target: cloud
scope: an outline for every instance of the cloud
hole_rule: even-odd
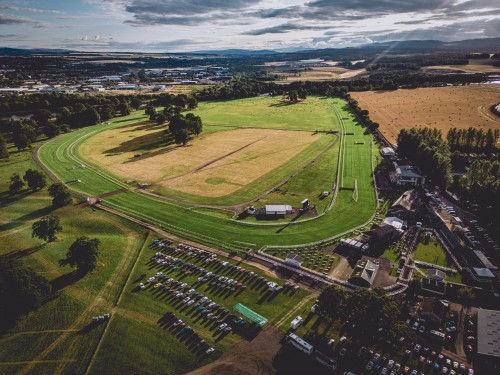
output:
[[[64,12],[55,10],[47,10],[43,9],[27,8],[23,7],[11,6],[0,5],[0,10],[4,11],[25,12],[35,13],[54,14],[64,14]]]
[[[27,24],[31,24],[35,26],[33,27],[46,27],[47,25],[46,23],[29,18],[20,16],[16,16],[7,14],[0,13],[0,25],[12,25]]]
[[[260,35],[269,34],[286,33],[290,31],[305,30],[321,30],[330,28],[330,26],[318,26],[302,25],[294,23],[287,23],[283,24],[266,28],[252,30],[241,33],[240,35]]]

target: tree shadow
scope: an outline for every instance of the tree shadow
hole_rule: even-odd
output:
[[[5,255],[6,258],[11,259],[18,259],[28,255],[30,255],[38,251],[44,247],[45,247],[46,243],[44,243],[44,244],[31,247],[23,250],[13,251],[6,254]]]
[[[0,193],[0,208],[4,208],[10,204],[17,202],[19,200],[24,198],[32,193],[32,191],[28,189],[25,189],[17,193],[13,194],[7,191]]]
[[[87,274],[83,272],[78,270],[74,270],[70,272],[57,277],[51,281],[52,289],[53,293],[63,289],[68,286],[82,279],[82,278]]]
[[[37,219],[41,217],[49,214],[55,210],[55,208],[51,206],[48,206],[43,208],[36,210],[24,215],[12,220],[12,221],[2,225],[0,225],[0,231],[4,231],[14,229],[26,224],[26,221],[34,219]]]

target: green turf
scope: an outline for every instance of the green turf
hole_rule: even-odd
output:
[[[349,109],[345,101],[340,99],[335,99],[328,102],[333,110],[327,115],[343,118],[342,123],[345,131],[355,135],[345,135],[340,143],[341,152],[339,187],[346,188],[339,190],[333,208],[324,215],[315,219],[291,224],[243,223],[206,212],[194,212],[187,206],[176,204],[134,192],[127,192],[107,197],[103,204],[162,227],[176,234],[227,250],[251,247],[257,248],[263,245],[274,244],[289,245],[307,243],[326,239],[342,233],[362,224],[369,220],[376,207],[376,200],[372,177],[372,138],[359,123]],[[76,151],[78,145],[95,132],[103,130],[107,127],[125,125],[127,121],[105,126],[101,125],[76,131],[48,143],[40,150],[40,159],[62,180],[68,182],[79,180],[83,182],[71,183],[71,187],[86,194],[95,196],[125,187],[124,183],[100,168],[89,165],[79,157]],[[358,202],[353,201],[354,180],[357,180]],[[130,115],[130,122],[143,118],[143,114]],[[72,168],[80,164],[85,164],[87,168]],[[241,106],[242,101],[235,101],[235,107]],[[250,103],[261,99],[250,99]],[[354,144],[363,140],[365,144]],[[241,241],[251,245],[240,245]],[[293,122],[292,116],[288,119]],[[293,127],[299,126],[297,122]]]
[[[111,322],[109,332],[105,337],[100,349],[90,370],[90,374],[111,373],[154,373],[183,374],[208,362],[194,353],[168,329],[165,329],[158,324],[158,319],[168,311],[173,311],[181,319],[189,325],[217,351],[207,360],[214,359],[243,339],[239,334],[231,333],[219,341],[214,334],[216,330],[207,325],[207,320],[200,319],[200,314],[193,312],[191,307],[186,308],[176,299],[150,285],[146,290],[136,291],[139,276],[144,273],[149,277],[155,274],[160,268],[151,266],[148,262],[150,258],[157,250],[152,247],[144,247],[137,264],[126,287],[115,316]],[[269,324],[274,324],[309,293],[302,290],[290,295],[281,293],[273,300],[258,301],[265,295],[265,289],[254,289],[252,283],[242,280],[243,284],[247,285],[247,289],[237,296],[233,295],[226,297],[218,296],[216,292],[207,290],[207,285],[195,284],[198,275],[185,276],[180,270],[168,271],[162,269],[163,273],[175,279],[189,284],[215,302],[231,311],[235,303],[241,303],[269,319]],[[210,271],[236,279],[235,275],[208,265],[198,258],[191,258],[184,255],[175,255],[185,261],[201,266]],[[262,270],[240,263],[241,267],[262,275]],[[218,258],[233,264],[239,264],[234,260],[218,256]],[[266,276],[269,281],[274,281],[282,285],[282,281]],[[149,237],[148,244],[153,237]]]
[[[83,334],[76,332],[88,324],[92,315],[101,314],[110,310],[133,263],[133,255],[137,253],[144,238],[144,230],[118,217],[86,207],[85,208],[70,206],[53,211],[51,207],[51,201],[46,189],[35,193],[27,191],[12,196],[7,190],[9,176],[14,172],[18,172],[22,175],[27,168],[38,168],[31,157],[31,151],[12,152],[8,161],[0,162],[1,179],[0,184],[2,223],[0,227],[0,237],[3,245],[0,254],[14,256],[53,282],[53,288],[62,285],[62,289],[54,289],[55,297],[30,314],[20,318],[16,325],[0,338],[0,373],[15,373],[26,368],[24,364],[15,364],[16,362],[33,360],[44,350],[61,337],[62,333],[53,330],[75,329],[41,360],[51,360],[56,362],[36,364],[30,373],[43,374],[51,374],[61,371],[65,373],[78,374],[84,373],[102,334],[104,326],[98,327]],[[59,267],[58,262],[64,255],[74,239],[83,235],[99,238],[102,243],[97,270],[81,279],[58,283],[71,273],[70,267]],[[54,243],[46,244],[39,240],[31,238],[31,224],[35,219],[52,212],[60,217],[63,230]],[[125,254],[126,247],[130,246],[129,256]],[[70,360],[66,363],[60,363],[59,360]],[[89,306],[94,307],[86,311]]]
[[[203,121],[204,130],[209,130],[213,126],[222,126],[230,128],[251,127],[290,130],[325,131],[332,129],[338,130],[338,121],[330,106],[333,99],[325,99],[317,97],[308,97],[306,102],[296,104],[282,103],[279,97],[260,97],[256,98],[214,102],[201,102],[193,113],[200,116]]]
[[[454,268],[453,262],[447,255],[445,251],[433,235],[426,244],[424,238],[425,234],[420,234],[418,242],[414,255],[414,260],[422,261],[440,266],[451,268]]]

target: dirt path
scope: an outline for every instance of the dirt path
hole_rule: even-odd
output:
[[[110,279],[101,290],[94,298],[80,315],[61,335],[31,361],[27,361],[25,367],[18,372],[18,375],[25,375],[31,372],[38,363],[42,363],[46,357],[58,347],[76,330],[80,329],[99,305],[108,305],[107,308],[110,308],[109,303],[105,301],[105,297],[109,297],[112,293],[114,285],[121,275],[126,269],[131,257],[133,256],[133,244],[134,240],[130,239],[117,266],[115,271]],[[122,224],[117,224],[124,234],[127,233],[123,230],[127,227]]]
[[[88,365],[86,373],[89,374],[99,351],[106,336],[109,328],[114,318],[116,313],[120,313],[124,316],[123,311],[118,311],[120,310],[118,306],[121,300],[125,290],[126,286],[129,282],[136,267],[138,262],[138,260],[144,250],[147,246],[148,239],[150,234],[149,231],[141,248],[138,252],[135,258],[133,266],[120,291],[120,293],[113,307],[110,321],[108,322],[96,348]],[[144,322],[144,315],[142,319]]]
[[[350,269],[349,264],[346,258],[337,254],[334,255],[341,257],[340,258],[340,260],[338,264],[332,271],[329,276],[329,277],[334,278],[343,278],[344,274],[347,269]]]
[[[214,362],[188,373],[188,375],[269,375],[277,373],[273,367],[273,359],[275,355],[281,347],[281,341],[284,334],[274,327],[271,327],[260,332],[252,341],[245,341],[236,345]]]
[[[56,330],[48,330],[32,331],[28,331],[18,332],[9,336],[1,338],[0,343],[5,343],[3,342],[9,341],[23,335],[30,334],[42,334],[49,333],[70,332],[77,332],[78,330],[79,329],[74,329],[70,330],[66,329],[58,329],[60,330],[54,329]],[[3,363],[5,362],[0,362]]]

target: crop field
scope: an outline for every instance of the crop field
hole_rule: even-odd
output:
[[[444,137],[451,127],[463,128],[474,127],[500,129],[500,118],[491,113],[490,106],[500,101],[500,85],[471,85],[466,86],[431,88],[422,88],[407,90],[383,91],[372,91],[352,93],[352,97],[356,99],[362,108],[369,110],[371,120],[380,123],[380,130],[391,143],[395,143],[400,130],[404,128],[414,128],[435,127],[441,129]]]
[[[273,71],[272,74],[277,74],[281,76],[285,76],[286,78],[285,82],[302,81],[320,81],[352,78],[367,71],[364,69],[356,69],[358,70],[347,69],[340,67],[332,66],[330,67],[313,67],[308,71],[302,71],[299,73],[290,73],[277,71]]]
[[[437,70],[456,71],[460,71],[470,73],[483,73],[500,72],[500,67],[496,67],[491,64],[497,60],[486,59],[473,59],[469,60],[469,64],[465,65],[451,65],[431,66],[423,68],[426,70]]]
[[[308,105],[322,109],[310,114],[301,109],[304,104],[270,107],[271,98],[257,98],[230,102],[207,103],[196,112],[203,118],[205,129],[216,128],[254,127],[278,130],[319,130],[340,129],[347,135],[339,137],[337,143],[339,151],[337,168],[329,173],[329,187],[324,187],[325,179],[319,178],[317,189],[311,192],[311,196],[336,186],[335,202],[321,216],[307,220],[285,223],[260,223],[235,221],[224,211],[208,207],[201,208],[195,203],[188,203],[155,197],[131,190],[121,190],[130,186],[100,165],[89,161],[78,152],[81,145],[92,141],[93,136],[113,128],[127,127],[135,122],[144,120],[145,116],[138,112],[126,118],[116,120],[109,125],[100,125],[79,130],[60,137],[44,145],[39,152],[40,159],[55,175],[74,189],[90,196],[97,196],[111,192],[117,193],[105,198],[103,204],[129,215],[156,225],[178,235],[227,250],[255,249],[267,244],[294,245],[324,240],[366,223],[372,216],[377,206],[372,174],[372,138],[352,114],[342,99],[308,98]],[[273,172],[269,172],[260,179],[262,185],[250,184],[254,189],[245,196],[240,196],[237,201],[220,203],[242,203],[242,197],[251,199],[266,191],[264,186],[274,185],[268,180]],[[314,158],[318,150],[314,150],[304,157],[312,145],[287,162],[307,162]],[[323,142],[323,150],[339,135],[323,135],[314,143]],[[257,103],[265,103],[268,112],[261,110],[262,118],[252,119]],[[282,203],[286,203],[294,193],[290,188],[282,197]],[[312,185],[315,177],[312,173],[306,181]],[[304,178],[295,188],[300,189],[306,182]],[[205,205],[214,202],[204,198]],[[287,175],[279,176],[278,182]],[[232,112],[241,114],[241,119]],[[351,215],[354,209],[358,215]]]

